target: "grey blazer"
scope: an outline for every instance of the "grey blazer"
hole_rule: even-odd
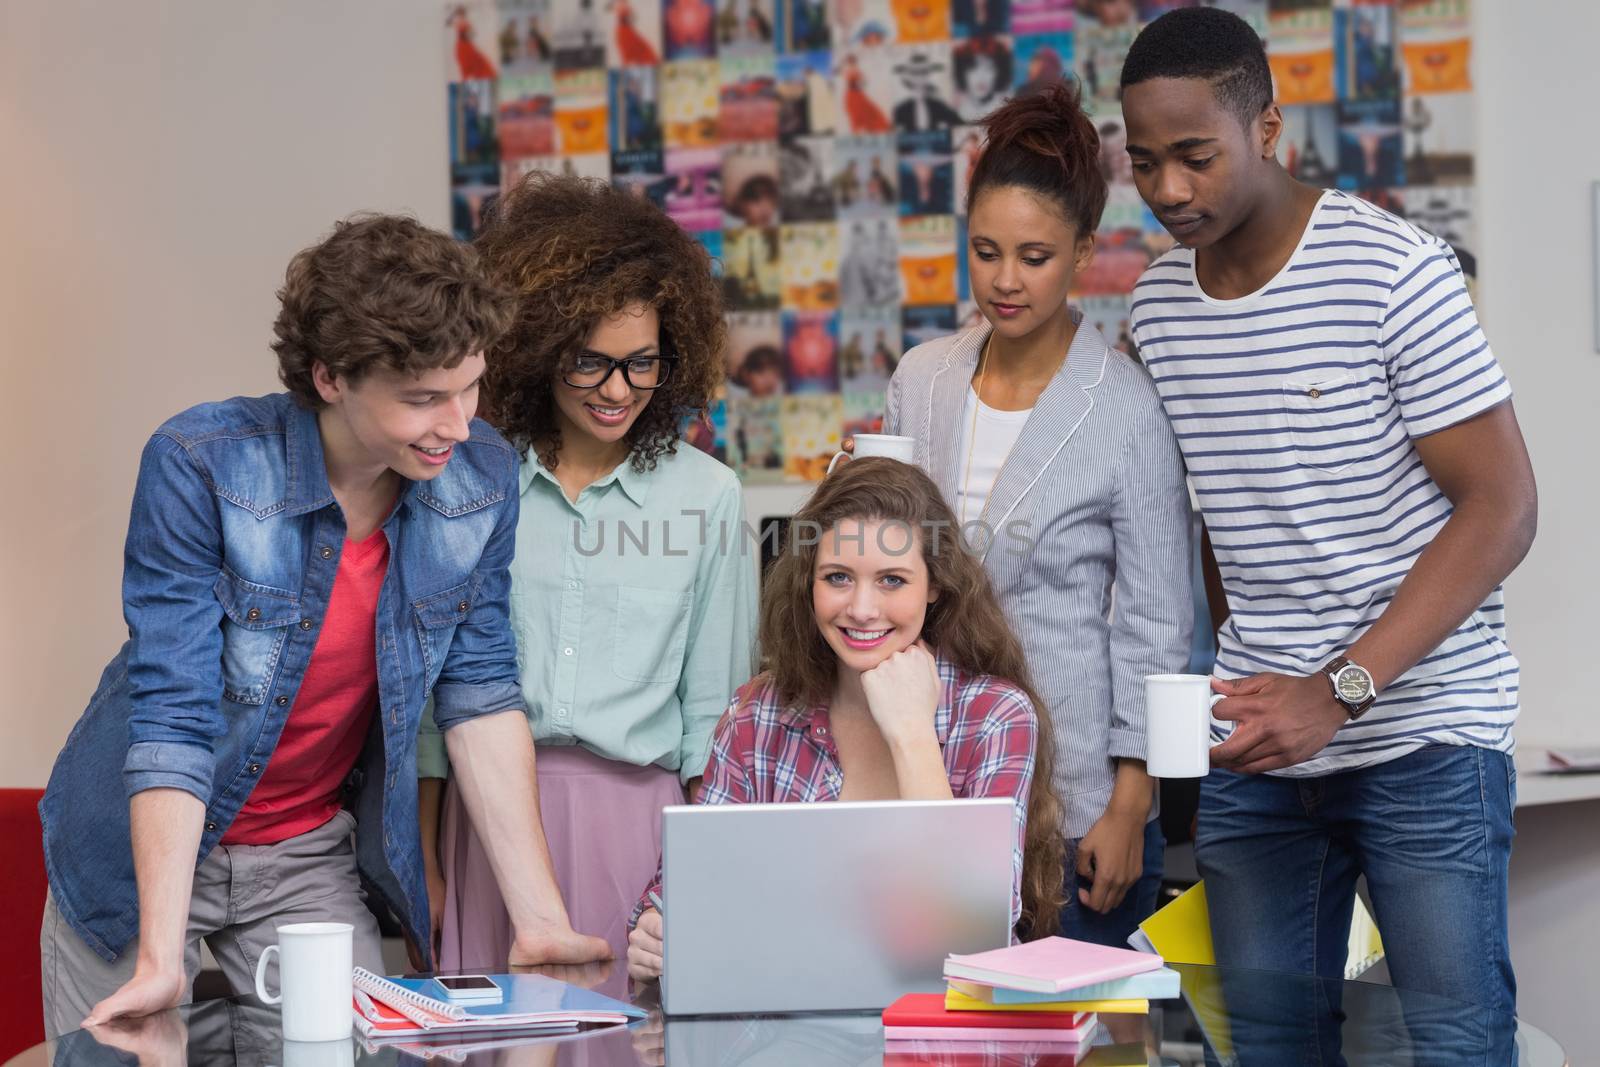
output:
[[[989,494],[980,520],[993,537],[971,530],[967,541],[980,553],[1003,607],[1023,645],[1035,687],[1053,719],[1056,747],[1055,784],[1064,804],[1065,836],[1078,839],[1100,818],[1111,796],[1115,757],[1145,758],[1144,674],[1182,672],[1188,662],[1192,629],[1190,509],[1181,454],[1149,375],[1076,315],[1078,330],[1060,370],[1041,395]],[[916,461],[937,483],[945,499],[955,507],[962,411],[989,326],[983,325],[920,345],[905,354],[888,388],[886,432],[916,438]]]

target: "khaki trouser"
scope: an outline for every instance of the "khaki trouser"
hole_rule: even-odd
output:
[[[360,888],[351,836],[356,820],[343,810],[324,826],[271,846],[216,846],[196,870],[185,937],[184,965],[187,981],[184,1002],[191,1000],[193,981],[200,967],[200,941],[207,943],[236,996],[253,990],[255,968],[264,948],[275,943],[277,926],[309,921],[347,922],[354,927],[354,963],[382,973],[379,931]],[[62,918],[51,895],[46,902],[40,939],[45,1031],[49,1039],[77,1028],[93,1007],[133,977],[139,948],[135,938],[114,963],[105,962]],[[277,989],[276,962],[267,974],[268,989]]]

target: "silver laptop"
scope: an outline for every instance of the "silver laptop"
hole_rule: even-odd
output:
[[[1006,797],[974,800],[858,802],[667,807],[663,812],[664,938],[663,1011],[674,1015],[881,1009],[907,992],[941,992],[943,961],[949,953],[971,953],[1009,943],[1015,805]]]

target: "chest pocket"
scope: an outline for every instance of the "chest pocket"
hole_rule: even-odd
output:
[[[414,616],[428,687],[435,683],[452,642],[456,627],[468,617],[475,602],[477,590],[475,579],[413,602]]]
[[[688,636],[690,596],[688,592],[623,587],[618,590],[612,657],[614,673],[621,679],[637,682],[676,681],[680,674]]]
[[[224,611],[222,667],[224,697],[239,704],[262,705],[268,696],[290,627],[301,619],[298,597],[291,593],[245,581],[226,569],[214,584],[214,592]]]
[[[1283,408],[1296,459],[1303,466],[1332,474],[1373,456],[1379,437],[1366,382],[1348,373],[1323,378],[1288,381],[1283,385]]]

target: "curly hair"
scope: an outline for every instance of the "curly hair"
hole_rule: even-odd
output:
[[[295,255],[288,266],[284,285],[277,294],[281,306],[273,327],[281,381],[301,405],[314,409],[324,406],[313,380],[312,367],[320,361],[332,375],[356,382],[378,365],[404,374],[458,366],[463,359],[491,347],[510,326],[515,309],[515,296],[490,285],[473,248],[402,216],[363,214],[338,222],[326,240]]]
[[[1020,641],[1010,627],[981,562],[961,543],[959,522],[933,482],[920,468],[883,457],[854,459],[826,478],[792,518],[789,541],[763,580],[758,645],[779,695],[786,701],[809,704],[825,701],[832,695],[839,662],[814,620],[813,589],[819,535],[848,519],[899,523],[919,532],[920,550],[938,597],[928,607],[921,636],[936,652],[969,674],[985,674],[1014,684],[1026,694],[1035,712],[1037,727],[1034,768],[1027,805],[1020,928],[1032,939],[1056,933],[1063,901],[1064,841],[1061,832],[1062,805],[1053,788],[1054,742],[1051,716],[1033,688]],[[814,536],[796,537],[801,530]]]
[[[530,447],[547,469],[556,469],[561,443],[554,398],[563,364],[584,346],[598,322],[636,302],[657,308],[662,354],[678,357],[671,379],[655,392],[626,435],[633,468],[642,472],[654,468],[657,456],[674,453],[683,418],[707,410],[721,381],[726,336],[721,297],[706,249],[648,200],[596,180],[532,172],[501,197],[475,243],[493,280],[519,296],[513,327],[490,352],[484,381],[483,414],[526,455]]]

